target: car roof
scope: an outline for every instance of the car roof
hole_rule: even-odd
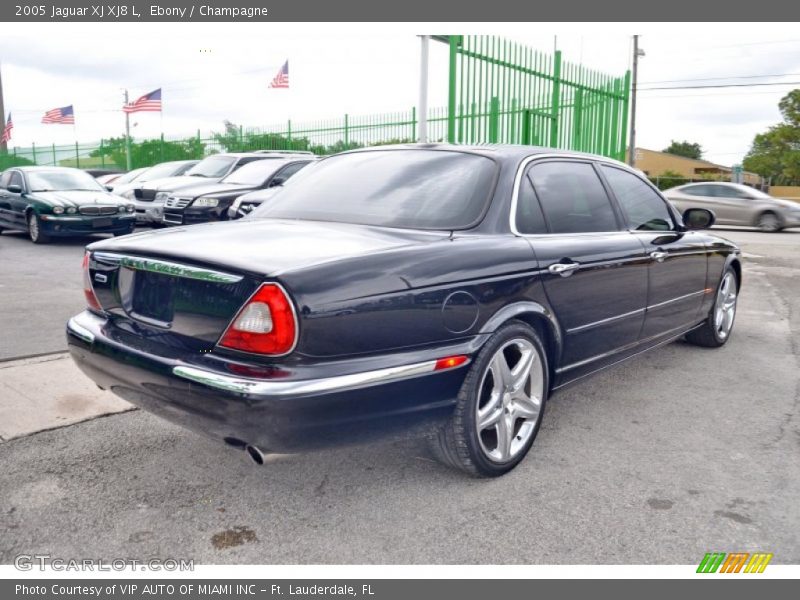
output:
[[[26,166],[19,166],[9,167],[9,170],[14,169],[27,172],[44,171],[62,170],[71,171],[78,171],[82,173],[86,173],[86,170],[71,167],[55,166],[24,165]]]
[[[510,144],[461,144],[439,143],[408,143],[360,148],[347,151],[341,154],[375,151],[392,150],[446,150],[460,152],[464,152],[481,155],[491,158],[502,160],[516,161],[538,155],[551,155],[596,160],[600,160],[629,168],[629,166],[617,160],[602,156],[588,153],[547,147]]]

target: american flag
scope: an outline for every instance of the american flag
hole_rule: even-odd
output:
[[[75,124],[73,105],[64,107],[55,108],[46,112],[43,117],[41,122],[44,124]]]
[[[271,88],[289,88],[289,77],[288,60],[287,60],[273,79],[269,86]]]
[[[162,103],[161,88],[160,88],[142,96],[133,102],[123,106],[122,110],[126,113],[131,113],[143,111],[148,112],[160,112],[162,109]]]
[[[9,113],[8,118],[3,129],[2,134],[0,137],[0,143],[4,143],[10,141],[11,137],[11,132],[13,128],[13,124],[12,120],[11,113]]]

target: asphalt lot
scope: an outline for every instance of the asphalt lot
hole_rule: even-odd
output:
[[[0,563],[10,563],[17,554],[47,553],[59,557],[193,558],[198,563],[512,563],[697,564],[707,551],[772,551],[775,563],[800,563],[800,379],[798,373],[800,310],[800,230],[771,235],[741,230],[718,231],[741,245],[746,254],[744,288],[732,340],[719,351],[673,343],[558,393],[552,398],[533,452],[514,472],[496,481],[471,480],[434,462],[416,440],[273,458],[265,467],[256,467],[243,455],[137,410],[0,442]],[[0,358],[64,350],[63,321],[83,308],[79,264],[86,239],[34,247],[19,234],[0,235]]]

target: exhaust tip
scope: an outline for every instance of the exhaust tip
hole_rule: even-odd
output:
[[[253,461],[258,465],[264,465],[265,461],[265,455],[261,450],[256,447],[248,444],[245,448],[246,451]]]

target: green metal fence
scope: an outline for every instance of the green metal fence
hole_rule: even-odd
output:
[[[615,78],[562,60],[559,50],[551,55],[496,36],[437,36],[449,44],[449,98],[447,139],[452,142],[473,143],[480,142],[526,144],[590,152],[624,160],[626,146],[630,73]]]
[[[449,45],[448,106],[428,110],[428,140],[464,143],[505,143],[538,145],[590,152],[625,160],[630,74],[614,77],[563,61],[559,52],[550,55],[495,36],[433,36]],[[288,121],[258,128],[247,128],[229,123],[219,132],[133,141],[131,148],[132,167],[137,168],[171,160],[198,159],[216,152],[274,149],[279,150],[307,150],[319,154],[328,154],[357,147],[414,141],[417,137],[418,114],[415,108],[406,111],[356,116],[346,114],[339,118],[304,122]],[[19,164],[59,165],[86,168],[125,168],[125,139],[121,136],[96,142],[10,148],[6,154],[0,154],[0,169]]]

